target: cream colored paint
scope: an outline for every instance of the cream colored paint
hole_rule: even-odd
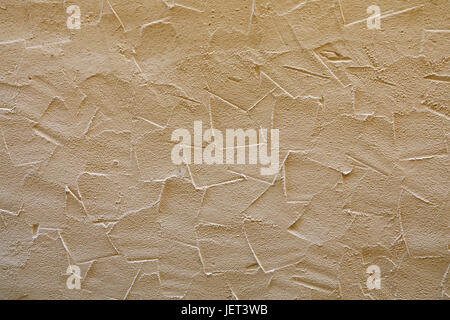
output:
[[[448,1],[353,0],[0,0],[0,299],[446,299],[450,297],[449,267],[450,175],[448,153],[450,123],[449,100],[450,9]],[[192,132],[195,121],[201,121],[205,129],[279,130],[279,171],[261,175],[262,163],[209,164],[204,163],[176,164],[171,159],[173,131],[181,128]],[[367,286],[368,271],[380,269],[382,287]],[[209,145],[202,140],[197,146],[199,153]],[[271,142],[265,136],[258,143]]]

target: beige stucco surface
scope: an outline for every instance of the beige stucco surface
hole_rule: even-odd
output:
[[[449,263],[449,174],[448,141],[450,126],[449,95],[450,3],[446,0],[109,0],[0,0],[0,299],[448,299],[450,294]],[[261,175],[259,164],[176,164],[171,160],[173,130],[183,128],[193,131],[194,121],[202,121],[204,129],[279,129],[279,169],[274,175]],[[369,29],[367,7],[377,5],[381,12],[380,29]],[[367,285],[369,266],[379,267],[382,287],[374,289]],[[69,28],[67,7],[79,6],[81,22],[79,29]],[[80,289],[68,287],[68,266],[79,266]]]

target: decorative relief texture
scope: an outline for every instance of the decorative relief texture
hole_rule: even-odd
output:
[[[450,11],[446,0],[9,0],[0,0],[0,299],[448,299],[450,295],[449,264],[450,219],[448,138],[450,130],[449,85]]]

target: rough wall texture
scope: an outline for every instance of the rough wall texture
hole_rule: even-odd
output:
[[[450,127],[449,94],[450,9],[448,0],[66,0],[0,0],[0,298],[5,299],[350,299],[449,299],[449,182],[448,135]],[[194,121],[202,121],[203,129],[279,129],[279,168],[273,175],[261,175],[260,164],[174,162],[171,156],[176,143],[170,135],[179,128],[193,131]],[[208,141],[201,141],[196,150],[208,149]],[[267,137],[258,140],[258,147],[269,142]]]

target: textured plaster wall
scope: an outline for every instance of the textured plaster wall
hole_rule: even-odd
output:
[[[448,0],[164,0],[0,0],[0,298],[5,299],[386,299],[449,299],[449,178],[448,138],[450,126],[449,95],[450,7]],[[204,129],[253,128],[280,129],[280,171],[270,176],[260,174],[260,165],[173,164],[171,133],[180,127],[192,130],[194,121],[202,121]],[[378,5],[382,16],[379,29],[368,29],[369,5]],[[379,267],[381,288],[367,287],[368,266]],[[68,28],[77,20],[67,10],[72,4],[80,8],[80,29]]]

